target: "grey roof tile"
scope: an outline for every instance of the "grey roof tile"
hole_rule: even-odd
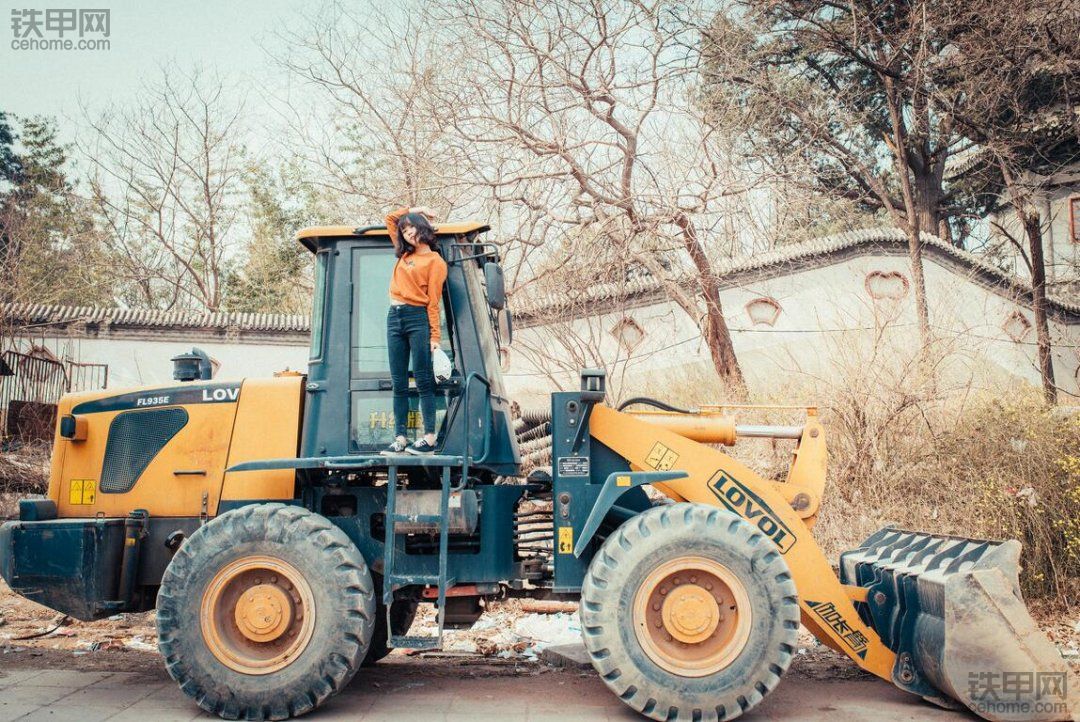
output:
[[[830,256],[853,249],[865,249],[869,254],[874,248],[889,247],[894,251],[907,252],[907,234],[895,226],[856,230],[827,236],[749,256],[720,260],[714,264],[714,271],[722,283],[726,277],[757,271],[771,271],[778,276],[784,274],[789,266],[795,262]],[[654,277],[646,277],[623,283],[598,284],[573,297],[553,292],[522,292],[513,296],[511,307],[516,316],[524,319],[554,313],[578,303],[620,299],[625,300],[657,293],[662,289],[663,281]],[[987,276],[1010,290],[1030,293],[1030,286],[1020,278],[1004,271],[976,255],[957,248],[934,235],[923,233],[924,253],[940,254]],[[1065,311],[1080,313],[1080,304],[1050,295],[1050,303]],[[689,275],[675,281],[692,288],[695,280]]]
[[[233,328],[242,331],[269,333],[310,333],[310,322],[308,316],[302,315],[258,313],[200,312],[177,310],[168,311],[149,309],[142,309],[9,303],[2,306],[4,316],[20,325],[31,326],[62,325],[76,322],[107,323],[115,327],[154,329],[173,328],[184,328],[225,330]]]

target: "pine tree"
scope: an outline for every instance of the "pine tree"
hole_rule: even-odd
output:
[[[7,187],[2,196],[3,211],[1,219],[3,238],[0,248],[4,263],[0,300],[30,303],[51,303],[81,305],[109,303],[109,285],[100,277],[101,265],[91,219],[82,201],[77,197],[68,173],[70,148],[60,142],[55,121],[44,117],[20,118],[18,134],[13,133],[5,118],[0,127],[0,176]]]

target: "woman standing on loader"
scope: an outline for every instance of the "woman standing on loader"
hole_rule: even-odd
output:
[[[382,454],[432,454],[436,445],[434,397],[435,380],[432,364],[432,354],[440,345],[439,305],[448,267],[437,251],[435,232],[430,222],[436,217],[428,207],[402,208],[392,211],[386,218],[386,226],[397,256],[389,287],[390,303],[387,319],[387,344],[393,392],[393,409],[395,420],[395,439]],[[419,395],[424,434],[410,446],[406,436],[407,421],[409,412],[408,391],[408,374],[410,357]]]

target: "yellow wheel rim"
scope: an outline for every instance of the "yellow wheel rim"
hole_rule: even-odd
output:
[[[280,559],[259,555],[240,558],[226,565],[214,576],[203,595],[200,608],[200,625],[204,641],[211,652],[221,663],[234,670],[245,674],[260,675],[272,673],[289,665],[305,650],[313,635],[315,623],[315,606],[310,584],[296,568]]]
[[[676,675],[687,677],[703,677],[724,669],[741,653],[749,637],[752,619],[749,598],[745,586],[731,570],[719,563],[703,557],[689,556],[671,560],[658,566],[650,573],[636,592],[633,605],[633,622],[636,636],[647,656],[660,667]]]

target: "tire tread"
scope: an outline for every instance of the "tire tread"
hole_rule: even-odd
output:
[[[651,509],[623,524],[607,539],[590,564],[583,586],[579,612],[585,645],[594,666],[607,686],[637,712],[656,720],[699,720],[718,722],[734,719],[752,708],[776,687],[792,661],[799,623],[797,591],[785,560],[757,529],[730,512],[701,504],[677,503]],[[772,640],[763,651],[764,658],[755,668],[755,674],[736,689],[726,691],[716,705],[687,704],[668,686],[656,684],[642,674],[620,640],[620,621],[625,622],[626,610],[613,609],[609,616],[607,607],[618,604],[618,593],[612,593],[611,585],[618,580],[625,584],[627,579],[618,573],[641,548],[655,548],[673,535],[688,529],[731,546],[747,557],[751,569],[767,587],[778,614]]]

